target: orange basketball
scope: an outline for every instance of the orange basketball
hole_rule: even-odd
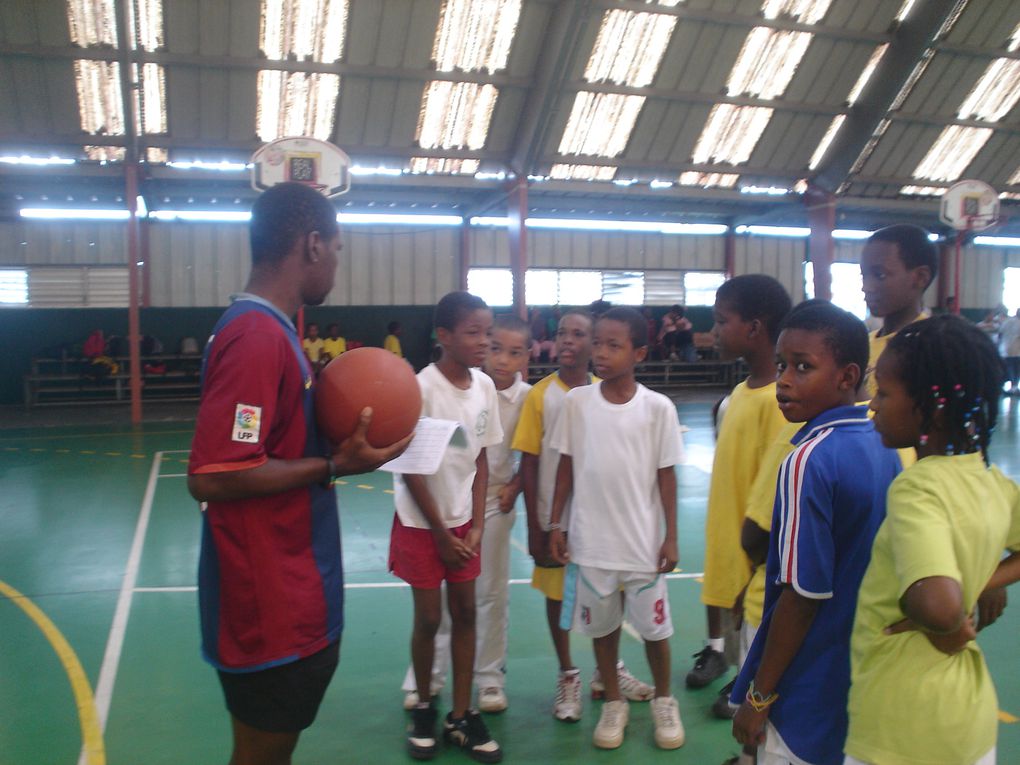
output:
[[[330,362],[321,372],[318,380],[315,400],[317,421],[320,432],[334,445],[348,438],[356,429],[360,412],[366,407],[372,407],[373,413],[366,440],[374,447],[384,447],[399,441],[413,431],[421,414],[422,401],[419,386],[411,366],[393,353],[380,348],[362,347],[345,352]]]

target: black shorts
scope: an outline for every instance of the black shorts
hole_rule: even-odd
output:
[[[317,653],[294,662],[258,671],[237,673],[217,671],[222,686],[227,708],[234,717],[246,725],[265,732],[294,733],[309,727],[314,720],[324,695],[338,664],[340,640],[337,640]]]

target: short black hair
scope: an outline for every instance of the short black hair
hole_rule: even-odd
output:
[[[778,338],[780,324],[792,307],[792,301],[787,291],[779,281],[772,277],[762,274],[748,274],[734,277],[724,282],[716,292],[716,302],[726,302],[745,321],[760,320],[764,325],[773,345]]]
[[[398,321],[390,321],[387,326],[387,333],[391,334],[395,333],[401,327],[401,323]]]
[[[531,345],[531,331],[529,323],[525,321],[515,314],[505,313],[494,317],[493,330],[500,329],[520,333],[524,339],[526,347]]]
[[[587,320],[589,324],[593,324],[596,318],[589,310],[582,308],[570,308],[562,313],[559,318],[559,323],[568,316],[573,315],[579,316]]]
[[[339,333],[340,328],[339,324],[334,322],[335,323],[330,323],[327,327],[327,332],[330,331],[334,328],[336,328]]]
[[[925,434],[933,427],[936,410],[944,410],[949,439],[948,453],[957,454],[980,451],[988,463],[987,451],[996,423],[1005,375],[1004,365],[994,344],[985,332],[966,320],[951,314],[944,314],[907,325],[890,339],[883,356],[890,354],[894,360],[897,374],[922,417],[921,432]]]
[[[868,365],[870,352],[868,332],[864,323],[854,315],[825,300],[814,299],[803,302],[794,307],[781,324],[780,331],[791,329],[798,329],[821,334],[836,363],[841,366],[856,364],[859,368],[862,381]]]
[[[869,237],[868,242],[879,241],[891,243],[897,245],[900,257],[907,269],[911,270],[923,266],[927,266],[932,276],[925,288],[926,290],[938,274],[938,251],[935,245],[929,238],[929,232],[918,226],[907,224],[897,224],[882,228],[876,231]]]
[[[483,299],[465,291],[456,291],[446,294],[437,305],[434,316],[434,322],[436,329],[445,329],[449,331],[454,331],[457,325],[469,314],[477,310],[488,310],[488,306]]]
[[[621,306],[611,308],[598,317],[598,321],[609,320],[620,322],[628,326],[632,344],[635,349],[646,347],[648,343],[648,327],[646,319],[635,308]]]
[[[289,253],[296,239],[317,230],[323,238],[330,239],[338,234],[337,213],[335,206],[324,196],[310,187],[299,183],[288,182],[275,185],[260,195],[252,207],[249,235],[254,266],[280,263]]]

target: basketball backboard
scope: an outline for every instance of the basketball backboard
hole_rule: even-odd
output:
[[[982,231],[994,225],[999,218],[999,198],[994,188],[981,180],[963,180],[952,185],[946,192],[942,199],[940,215],[941,221],[960,231]]]
[[[296,182],[311,186],[330,198],[347,192],[350,187],[350,160],[347,154],[333,144],[313,138],[301,137],[287,137],[275,140],[260,148],[252,157],[251,183],[254,190],[263,191],[281,182]]]

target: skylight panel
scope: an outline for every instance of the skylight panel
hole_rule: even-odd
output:
[[[999,121],[1008,114],[1020,99],[1020,60],[1000,58],[990,63],[959,109],[958,115],[962,120],[971,118],[991,122]]]
[[[67,15],[71,42],[80,47],[87,47],[104,45],[117,48],[116,18],[113,0],[67,0]]]
[[[634,12],[614,9],[605,14],[584,73],[584,79],[589,82],[610,82],[635,87],[645,87],[651,84],[657,72],[677,22],[676,17],[659,14]],[[675,6],[677,1],[660,3]]]
[[[442,81],[432,81],[426,85],[417,128],[416,139],[422,148],[458,148],[483,149],[499,91],[494,85],[471,83],[457,83]]]
[[[847,105],[851,106],[855,104],[860,95],[869,81],[889,46],[887,42],[876,48],[849,94],[847,98]]]
[[[693,171],[683,172],[679,177],[679,181],[682,185],[693,186],[698,186],[704,188],[718,187],[727,188],[731,188],[735,186],[739,178],[739,174],[723,173],[704,173]]]
[[[906,195],[929,196],[939,196],[944,195],[947,189],[943,187],[921,186],[915,185],[909,185],[901,188],[899,193]]]
[[[141,66],[131,65],[138,86],[133,92],[136,129],[137,134],[165,134],[168,130],[165,103],[165,77],[163,67],[153,63],[146,63]]]
[[[913,172],[914,178],[948,182],[957,180],[963,173],[993,133],[991,128],[964,127],[954,125],[946,127]]]
[[[903,22],[907,17],[916,1],[917,0],[904,0],[900,8],[895,17],[895,22]]]
[[[260,139],[267,142],[286,136],[309,136],[322,140],[329,140],[332,134],[335,110],[340,84],[339,75],[324,73],[285,72],[276,70],[261,70],[258,74],[258,102],[256,116],[256,130]]]
[[[472,159],[435,158],[416,157],[410,160],[409,171],[413,173],[438,174],[457,174],[472,175],[477,172],[480,164],[480,160]]]
[[[833,0],[765,0],[762,5],[762,12],[766,19],[774,19],[780,16],[787,16],[806,24],[815,24],[823,18]]]
[[[147,51],[155,51],[160,49],[164,46],[163,33],[163,27],[162,0],[135,0],[135,2],[127,2],[128,18],[129,27],[136,33],[132,36],[131,45],[133,49],[141,49]]]
[[[81,127],[87,134],[124,135],[125,129],[120,82],[120,70],[118,62],[83,60],[74,60],[75,77],[78,92]]]
[[[337,61],[342,57],[345,42],[346,22],[348,11],[348,0],[262,0],[261,9],[260,49],[271,60],[283,60],[292,56],[298,59],[326,63]]]
[[[1009,179],[1008,182],[1009,185],[1020,185],[1020,166],[1017,169]]]
[[[711,111],[706,125],[693,152],[692,161],[698,164],[718,163],[735,164],[746,162],[773,115],[773,108],[738,106],[726,104],[717,104]]]
[[[641,96],[628,96],[616,94],[599,94],[579,91],[576,95],[558,151],[562,154],[576,154],[615,157],[624,151],[645,99]]]
[[[444,0],[433,46],[433,59],[438,71],[482,71],[492,73],[505,68],[520,16],[521,0]],[[424,87],[415,139],[421,148],[484,148],[499,92],[492,84],[432,81]],[[444,172],[467,173],[477,171],[478,163],[474,160],[449,160],[435,161],[413,160],[428,169],[413,172]]]
[[[611,166],[595,166],[591,165],[558,163],[553,165],[548,176],[554,179],[592,180],[607,181],[613,180],[617,171],[617,167]]]
[[[442,6],[439,24],[433,47],[433,56],[438,71],[485,71],[492,73],[505,68],[520,16],[521,0],[448,0]]]
[[[765,99],[775,99],[785,91],[808,47],[813,37],[810,33],[777,30],[756,26],[748,35],[728,78],[726,91],[730,96],[749,94]]]
[[[834,117],[827,130],[817,147],[810,160],[808,166],[809,170],[814,170],[820,163],[847,116],[842,114]]]

